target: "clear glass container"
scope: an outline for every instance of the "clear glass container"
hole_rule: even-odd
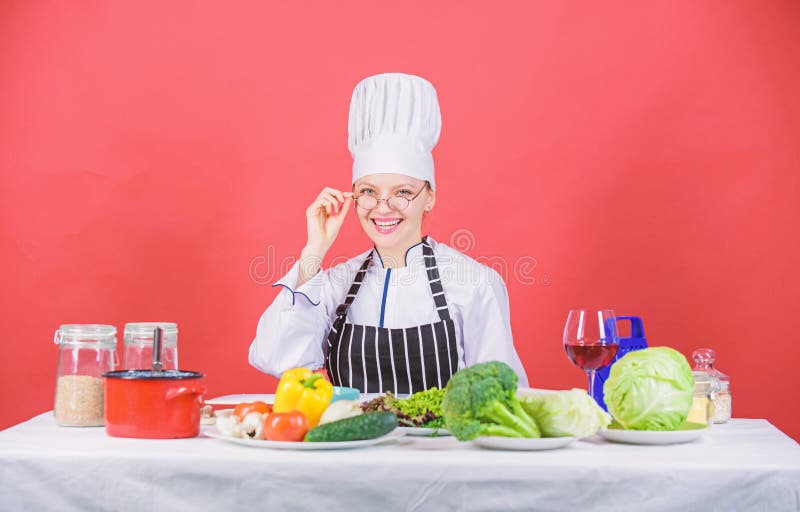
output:
[[[706,373],[717,381],[715,392],[713,398],[715,408],[713,419],[713,423],[724,423],[730,420],[732,409],[732,399],[730,391],[730,377],[713,366],[717,358],[715,350],[708,348],[699,348],[694,351],[692,355],[695,364],[694,371]]]
[[[694,423],[705,424],[710,426],[713,422],[715,408],[713,399],[717,388],[717,381],[711,376],[703,372],[692,371],[695,381],[695,387],[692,405],[686,421]]]
[[[87,324],[67,324],[62,326],[55,332],[54,341],[59,347],[58,366],[54,410],[55,418],[59,426],[102,426],[104,422],[104,385],[102,373],[114,370],[117,364],[116,349],[116,328],[109,325]]]
[[[178,370],[178,350],[177,346],[178,336],[177,324],[165,322],[139,322],[137,323],[126,323],[124,331],[123,369],[151,369],[153,361],[153,349],[154,331],[159,326],[162,330],[162,339],[161,361],[163,370]]]

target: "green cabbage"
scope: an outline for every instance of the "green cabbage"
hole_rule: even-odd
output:
[[[587,437],[593,435],[600,429],[609,425],[611,418],[583,389],[574,389],[566,391],[552,391],[544,390],[521,394],[517,395],[524,410],[534,419],[544,437],[557,437],[568,436]]]
[[[613,364],[604,386],[604,399],[610,413],[625,429],[644,430],[676,430],[686,419],[693,401],[694,379],[688,362],[680,352],[668,347],[654,347],[628,353]]]

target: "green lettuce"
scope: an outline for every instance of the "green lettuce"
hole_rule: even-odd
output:
[[[668,347],[654,347],[630,352],[613,364],[604,386],[604,398],[609,411],[620,425],[627,429],[642,430],[677,430],[686,419],[692,404],[694,388],[694,378],[687,360],[680,352]]]
[[[433,387],[429,389],[415,393],[406,399],[400,400],[395,404],[397,408],[405,414],[411,417],[417,417],[422,416],[429,412],[438,417],[443,416],[442,407],[442,401],[445,390]]]
[[[398,398],[390,391],[361,405],[363,412],[376,412],[383,411],[395,413],[398,418],[398,424],[402,426],[444,428],[444,421],[442,409],[442,401],[445,390],[434,387],[427,390],[418,392],[405,399]]]
[[[567,391],[536,390],[529,393],[519,393],[518,398],[523,408],[535,421],[544,437],[559,437],[568,436],[587,437],[596,433],[599,429],[607,427],[611,423],[611,418],[583,389],[572,389]]]

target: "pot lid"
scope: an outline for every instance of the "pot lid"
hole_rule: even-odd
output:
[[[103,377],[130,380],[172,380],[193,379],[205,377],[202,373],[193,371],[173,370],[153,371],[155,370],[122,370],[103,373]]]

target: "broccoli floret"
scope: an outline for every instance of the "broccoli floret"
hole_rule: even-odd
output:
[[[517,376],[509,366],[503,362],[493,361],[477,364],[461,370],[454,374],[448,383],[442,403],[443,412],[447,429],[460,441],[469,441],[481,435],[534,438],[542,436],[534,420],[524,411],[516,397],[517,385]]]

